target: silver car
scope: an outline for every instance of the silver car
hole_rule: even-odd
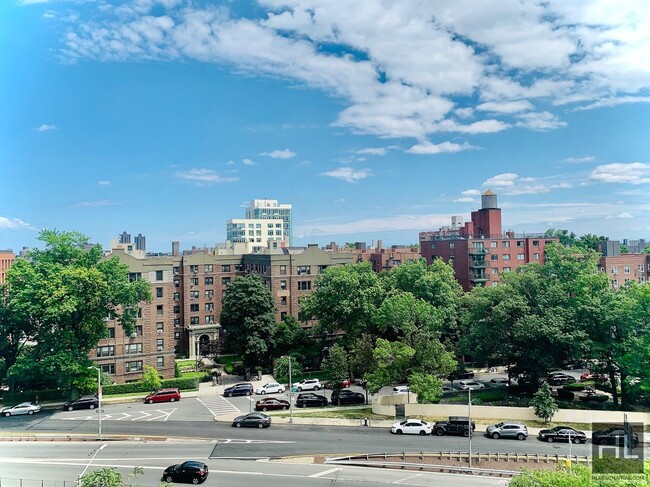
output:
[[[495,425],[488,426],[486,430],[486,435],[494,439],[505,438],[515,438],[519,440],[525,440],[528,436],[527,427],[523,424],[511,422],[501,422]]]
[[[42,406],[39,404],[33,404],[29,402],[25,402],[12,407],[6,407],[1,410],[0,414],[7,417],[14,415],[24,415],[26,414],[31,415],[35,413],[40,412]]]

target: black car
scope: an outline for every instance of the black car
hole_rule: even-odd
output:
[[[541,440],[549,442],[558,441],[570,441],[577,444],[580,443],[585,443],[587,440],[585,433],[583,432],[567,426],[557,426],[551,429],[544,429],[539,432],[538,437]]]
[[[187,461],[180,464],[170,466],[165,469],[163,473],[162,480],[169,483],[174,482],[185,482],[195,484],[203,483],[208,478],[208,466],[202,462],[194,461]]]
[[[296,402],[296,407],[305,407],[312,406],[316,407],[321,406],[327,406],[329,400],[324,396],[312,393],[302,393],[297,395]]]
[[[625,431],[621,425],[617,427],[611,427],[605,430],[599,431],[592,432],[592,443],[600,445],[611,445],[624,446]],[[633,433],[633,443],[632,447],[636,447],[640,441],[637,433]]]
[[[579,382],[576,378],[567,374],[558,373],[547,376],[547,380],[550,385],[561,385],[565,384]]]
[[[253,385],[250,383],[240,383],[229,387],[224,390],[224,396],[232,397],[235,396],[250,396],[253,392]]]
[[[332,405],[340,405],[361,404],[365,404],[365,396],[361,393],[355,392],[348,389],[344,389],[340,390],[334,390],[331,395],[331,401]]]
[[[269,427],[271,423],[271,417],[263,413],[251,413],[241,416],[237,417],[233,420],[232,427],[253,427],[262,428]]]
[[[452,382],[456,380],[459,380],[470,379],[474,378],[474,373],[470,371],[456,371],[448,376],[447,379]]]
[[[447,434],[454,434],[461,435],[468,437],[470,433],[470,421],[468,417],[458,416],[451,416],[445,421],[439,421],[434,424],[433,434],[440,436]],[[473,421],[471,423],[471,431],[473,435],[476,426]]]
[[[66,402],[63,406],[63,410],[71,411],[78,409],[95,409],[99,404],[99,399],[95,396],[83,396],[78,399],[74,401]]]

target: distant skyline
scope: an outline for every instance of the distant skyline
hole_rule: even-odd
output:
[[[176,239],[183,249],[224,242],[227,219],[242,218],[251,199],[269,198],[293,205],[295,244],[383,240],[385,245],[418,243],[418,232],[448,225],[452,215],[468,215],[480,206],[480,193],[490,188],[497,193],[505,230],[534,233],[551,227],[618,238],[650,238],[650,12],[645,1],[470,1],[230,0],[5,0],[0,7],[0,248],[35,247],[39,228],[80,231],[105,247],[123,231],[147,236],[147,251],[168,252]]]

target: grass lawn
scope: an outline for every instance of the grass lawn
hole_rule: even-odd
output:
[[[192,372],[187,372],[181,373],[181,378],[185,379],[188,378],[195,378],[200,380],[201,379],[206,375],[206,371],[194,371]]]
[[[177,363],[180,368],[184,368],[195,367],[196,365],[196,361],[192,359],[179,359],[175,361]]]
[[[387,416],[374,414],[371,408],[357,408],[353,409],[327,409],[319,411],[305,411],[293,412],[293,417],[316,418],[356,419],[360,419],[367,418],[377,420],[390,420],[394,418]],[[274,414],[274,416],[289,417],[289,413],[285,412]]]
[[[232,366],[234,362],[241,362],[241,358],[240,357],[233,354],[228,354],[230,355],[219,355],[216,362],[219,364],[224,365],[230,364]]]

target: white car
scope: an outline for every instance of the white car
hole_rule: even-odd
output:
[[[262,386],[257,388],[255,391],[256,394],[262,394],[260,395],[268,394],[281,393],[285,392],[285,387],[281,384],[271,382],[273,383],[267,383]]]
[[[393,395],[400,394],[407,394],[409,391],[409,387],[407,386],[402,385],[400,386],[395,386],[393,389],[391,394]]]
[[[26,414],[31,415],[35,413],[40,412],[42,406],[39,404],[33,404],[29,402],[25,402],[12,407],[6,407],[1,410],[0,414],[7,417],[14,415],[24,415]]]
[[[464,380],[458,382],[458,389],[463,390],[475,390],[482,389],[485,387],[483,384],[476,381],[470,380]]]
[[[299,382],[293,383],[292,387],[294,388],[299,392],[307,390],[313,390],[317,391],[323,387],[319,380],[320,379],[304,379]]]
[[[391,428],[391,433],[396,434],[405,434],[426,435],[430,435],[432,432],[433,425],[425,421],[418,419],[406,419],[406,420],[393,424]]]

